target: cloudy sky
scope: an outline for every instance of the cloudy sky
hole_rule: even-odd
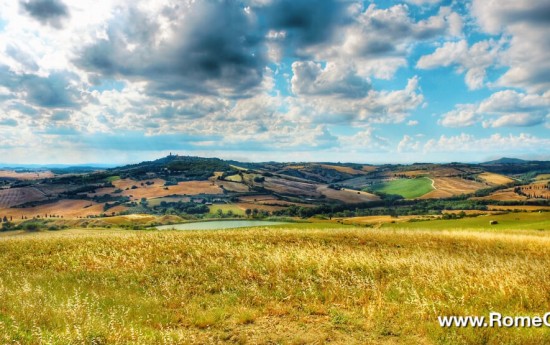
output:
[[[251,161],[342,161],[371,163],[428,161],[441,162],[460,161],[471,162],[507,156],[550,160],[550,0],[473,0],[469,1],[415,0],[388,1],[290,0],[195,1],[177,0],[0,0],[0,163],[127,163],[157,158],[170,152]]]

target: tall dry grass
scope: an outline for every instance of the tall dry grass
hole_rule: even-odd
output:
[[[429,344],[541,344],[550,342],[550,329],[441,329],[436,322],[439,315],[487,315],[491,310],[507,315],[539,315],[550,310],[550,237],[544,232],[489,233],[481,231],[431,231],[352,229],[256,229],[246,230],[191,232],[69,231],[0,238],[0,343],[41,344],[176,344],[185,343],[320,344],[328,342],[346,344],[382,343]]]

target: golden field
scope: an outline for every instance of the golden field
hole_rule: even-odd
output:
[[[544,230],[429,230],[371,229],[322,224],[291,224],[270,229],[264,228],[218,231],[168,231],[73,230],[35,233],[0,232],[0,343],[21,344],[198,344],[212,343],[261,344],[489,344],[541,344],[550,342],[550,329],[460,328],[441,329],[436,321],[438,315],[487,315],[491,310],[507,315],[541,315],[550,310],[550,234]]]
[[[435,189],[419,198],[421,199],[440,198],[446,198],[458,195],[472,193],[479,189],[486,187],[481,183],[475,181],[462,179],[457,177],[434,177],[432,180],[434,181],[433,185]]]

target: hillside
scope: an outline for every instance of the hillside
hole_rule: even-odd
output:
[[[422,205],[422,212],[440,212],[441,207],[453,208],[457,205],[477,209],[494,202],[541,206],[548,205],[548,181],[543,178],[550,172],[550,162],[536,162],[505,159],[481,164],[452,163],[448,164],[417,163],[410,165],[373,165],[350,163],[311,162],[285,163],[270,162],[262,163],[247,163],[211,158],[171,155],[159,159],[113,168],[84,171],[59,172],[55,170],[5,170],[0,172],[0,217],[21,220],[36,218],[91,217],[144,213],[159,215],[172,214],[191,217],[205,217],[212,214],[235,216],[244,214],[248,208],[258,216],[295,216],[328,215],[346,210],[389,213],[391,208],[406,213]],[[443,207],[437,200],[446,200]]]

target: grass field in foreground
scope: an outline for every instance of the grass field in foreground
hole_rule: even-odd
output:
[[[513,329],[499,328],[440,328],[436,321],[438,315],[488,315],[492,310],[507,315],[541,315],[550,310],[550,233],[537,231],[506,233],[466,230],[452,232],[354,228],[340,229],[280,229],[180,232],[74,230],[0,237],[0,343],[41,344],[182,344],[186,343],[319,344],[330,342],[337,344],[480,344],[540,344],[550,342],[550,328]]]
[[[391,194],[400,195],[408,199],[416,198],[421,196],[433,190],[432,182],[429,178],[425,177],[420,177],[412,179],[399,179],[386,182],[382,183],[369,187],[369,191],[378,192],[382,192],[387,194]]]

